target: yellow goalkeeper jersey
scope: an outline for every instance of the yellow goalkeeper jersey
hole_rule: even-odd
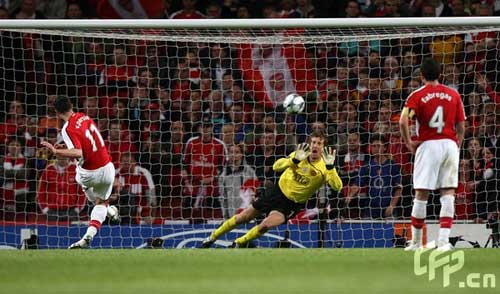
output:
[[[303,160],[297,165],[294,164],[292,160],[296,152],[292,152],[287,158],[282,158],[276,161],[273,166],[273,170],[279,172],[284,171],[279,180],[279,186],[284,195],[289,199],[297,203],[304,203],[322,186],[327,183],[336,191],[340,191],[343,186],[342,182],[335,168],[328,170],[326,168],[326,164],[322,158],[314,162],[310,162],[309,159]]]

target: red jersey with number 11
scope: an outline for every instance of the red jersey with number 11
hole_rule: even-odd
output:
[[[61,131],[62,136],[68,149],[81,149],[83,154],[83,161],[82,168],[89,170],[94,170],[104,166],[110,162],[111,162],[111,158],[106,147],[103,139],[100,133],[92,119],[83,113],[73,113],[68,121],[64,125]]]
[[[405,106],[414,111],[416,116],[418,141],[422,141],[444,139],[449,139],[457,141],[455,126],[458,123],[466,120],[463,104],[460,94],[453,89],[441,84],[436,85],[426,85],[416,90],[409,95]]]

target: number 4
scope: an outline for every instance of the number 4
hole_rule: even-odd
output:
[[[438,106],[432,117],[429,122],[429,127],[432,128],[437,128],[437,133],[440,134],[441,134],[445,125],[445,123],[443,119],[444,117],[443,112],[443,108],[442,106]]]

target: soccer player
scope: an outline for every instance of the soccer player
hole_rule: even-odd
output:
[[[316,131],[311,134],[307,143],[299,144],[296,151],[291,153],[287,158],[278,159],[273,166],[273,170],[282,173],[277,184],[267,189],[265,195],[259,198],[249,207],[227,220],[202,243],[201,248],[209,248],[221,236],[241,224],[248,223],[261,213],[266,214],[266,218],[259,224],[255,226],[244,235],[234,241],[232,247],[246,247],[250,241],[261,236],[271,229],[283,223],[302,209],[309,198],[313,195],[327,182],[334,190],[338,191],[342,190],[342,182],[334,167],[335,155],[336,151],[329,147],[324,147],[325,136],[322,132]]]
[[[57,156],[73,159],[79,159],[79,163],[77,167],[75,179],[82,187],[88,200],[95,204],[90,216],[91,219],[87,231],[81,240],[70,245],[69,249],[85,248],[89,246],[94,237],[107,216],[116,221],[118,217],[118,212],[115,206],[108,206],[108,199],[111,194],[115,175],[115,169],[110,156],[100,133],[92,119],[84,113],[74,112],[72,104],[68,98],[63,96],[59,96],[54,103],[55,110],[59,118],[63,119],[65,123],[62,128],[61,133],[67,149],[63,149],[56,145],[55,146],[48,142],[42,142],[41,144]]]
[[[454,216],[454,194],[458,184],[459,148],[464,140],[465,124],[465,116],[463,104],[459,93],[453,89],[443,85],[438,82],[441,72],[441,65],[433,59],[429,58],[423,61],[421,68],[421,79],[425,85],[410,94],[403,109],[400,119],[400,128],[402,136],[409,150],[416,153],[413,176],[413,183],[416,194],[411,214],[412,230],[412,238],[405,250],[416,250],[422,247],[422,229],[426,216],[426,208],[429,191],[440,189],[441,196],[440,227],[438,241],[438,250],[447,251],[452,249],[449,238]],[[416,117],[418,140],[412,141],[409,130],[409,120]]]

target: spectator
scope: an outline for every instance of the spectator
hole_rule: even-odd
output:
[[[135,104],[133,105],[138,104],[141,109],[144,109],[148,104],[152,103],[157,102],[158,98],[156,94],[157,84],[152,72],[146,68],[142,68],[138,70],[137,84],[136,87],[132,89],[132,100],[137,100],[131,103]]]
[[[464,159],[460,160],[459,173],[459,181],[458,186],[456,191],[455,202],[455,215],[456,219],[474,219],[474,205],[475,197],[474,193],[475,189],[475,182],[472,177],[472,169],[469,160]]]
[[[437,15],[437,9],[434,5],[434,4],[428,2],[424,2],[424,3],[421,7],[421,16],[424,17],[435,17],[440,15]]]
[[[82,64],[76,65],[77,83],[80,85],[85,85],[84,91],[79,93],[82,96],[93,96],[97,95],[97,85],[98,85],[104,70],[106,62],[104,53],[103,44],[97,40],[93,40],[85,43],[83,60]]]
[[[446,36],[435,36],[429,46],[433,58],[445,66],[454,63],[457,56],[463,49],[463,38],[459,35],[450,35]]]
[[[196,0],[182,0],[182,5],[183,9],[173,13],[170,17],[172,19],[200,19],[205,18],[205,15],[204,15],[200,12],[196,10],[196,6],[197,2]]]
[[[42,14],[48,18],[53,19],[60,19],[64,18],[67,6],[67,1],[65,0],[36,0],[36,9]]]
[[[460,17],[471,16],[470,12],[466,11],[468,12],[465,11],[464,1],[462,0],[452,0],[449,5],[451,9],[451,15],[455,17]]]
[[[120,162],[121,154],[128,153],[134,153],[137,151],[137,147],[131,142],[127,132],[123,130],[123,126],[120,122],[115,120],[116,121],[110,121],[108,129],[109,131],[107,140],[105,140],[105,144],[114,164],[117,169]]]
[[[85,196],[75,180],[76,170],[76,165],[67,158],[57,158],[55,163],[48,165],[42,173],[39,181],[37,201],[43,214],[46,215],[49,221],[72,221],[79,220],[79,215],[85,205],[86,201]]]
[[[313,1],[309,0],[297,0],[297,5],[295,9],[295,12],[298,14],[297,17],[304,18],[309,18],[314,17],[315,10],[314,6],[310,3]]]
[[[46,16],[41,12],[37,10],[36,9],[36,0],[22,0],[21,5],[14,13],[16,19],[46,19]]]
[[[29,185],[27,175],[27,163],[23,153],[23,142],[19,139],[15,137],[11,137],[8,144],[7,153],[3,162],[2,177],[4,180],[2,189],[3,193],[2,197],[3,209],[7,211],[20,211],[24,210],[27,203],[27,197]]]
[[[216,136],[220,136],[222,126],[227,122],[227,118],[224,112],[224,100],[222,91],[214,90],[209,96],[209,111],[211,114],[211,119],[214,126],[213,131]]]
[[[236,63],[236,58],[231,58],[230,53],[228,47],[221,44],[214,44],[208,48],[208,52],[203,54],[208,54],[208,57],[202,59],[203,66],[209,71],[213,84],[217,86],[218,89],[222,89],[222,83],[224,75],[227,72],[233,74],[232,70],[238,67]]]
[[[346,102],[342,106],[340,112],[339,118],[337,126],[337,151],[341,154],[345,154],[346,150],[347,142],[347,134],[353,132],[357,132],[364,136],[366,132],[364,128],[360,127],[358,117],[358,113],[354,104]]]
[[[222,9],[220,5],[216,2],[210,2],[207,7],[206,10],[206,18],[209,19],[220,19],[222,15]]]
[[[188,182],[192,188],[190,191],[186,191],[187,193],[183,207],[186,209],[185,213],[190,218],[206,217],[210,218],[214,218],[218,210],[220,214],[220,204],[218,200],[219,193],[218,189],[219,175],[223,167],[227,152],[226,147],[222,141],[213,137],[213,124],[210,116],[204,115],[199,131],[201,136],[192,137],[187,143],[183,156],[183,163],[185,168],[185,172],[188,177]],[[208,208],[205,213],[201,208]]]
[[[6,118],[4,122],[0,124],[0,149],[5,146],[2,146],[7,143],[7,138],[17,133],[17,117],[25,114],[24,108],[24,104],[21,102],[16,100],[10,103],[8,113]]]
[[[122,0],[118,1],[108,0],[99,0],[96,10],[98,17],[104,19],[139,19],[154,18],[152,19],[163,18],[165,15],[165,1],[159,0]]]
[[[168,122],[165,120],[160,111],[160,106],[156,103],[149,103],[144,109],[141,116],[140,135],[137,137],[140,138],[140,143],[148,141],[151,135],[155,133],[160,136],[165,136],[168,129]],[[141,151],[143,146],[140,146]],[[158,137],[162,140],[164,138]]]
[[[484,220],[488,219],[489,214],[497,212],[499,199],[498,196],[498,175],[493,148],[485,147],[481,149],[482,160],[480,164],[481,172],[481,176],[477,185],[476,212],[478,218]]]
[[[45,148],[38,148],[36,152],[35,166],[37,170],[41,170],[45,169],[46,166],[55,162],[55,158],[52,153],[48,152],[49,151]],[[40,138],[41,140],[45,140],[54,145],[56,145],[58,141],[58,130],[53,128],[48,128],[44,137],[45,138]]]
[[[180,206],[179,199],[182,195],[182,191],[183,177],[185,178],[187,174],[183,176],[182,174],[182,158],[184,147],[184,132],[183,123],[180,121],[173,121],[170,126],[170,137],[165,148],[165,154],[167,158],[166,164],[167,172],[166,171],[167,179],[167,189],[169,189],[166,193],[173,198],[171,203],[172,207],[176,207]]]
[[[83,101],[82,106],[83,112],[85,113],[96,122],[99,118],[99,110],[98,101],[96,97],[88,97]]]
[[[248,7],[244,5],[241,5],[237,7],[236,17],[239,19],[246,19],[251,18],[251,16]]]
[[[392,111],[388,106],[382,105],[381,105],[379,109],[378,116],[378,120],[375,124],[372,130],[373,133],[388,137],[391,133],[391,115]]]
[[[227,146],[230,146],[235,144],[235,128],[234,124],[230,123],[223,125],[221,132],[221,139],[223,143]]]
[[[114,89],[127,88],[132,77],[134,77],[135,68],[133,66],[129,66],[127,62],[127,57],[124,45],[117,45],[114,49],[109,62],[105,69],[102,73],[99,84],[108,86],[110,90]]]
[[[84,18],[83,15],[83,13],[80,4],[77,2],[70,2],[72,3],[67,3],[67,5],[65,17],[67,19],[80,19]]]
[[[36,118],[34,117],[27,117],[26,127],[21,134],[18,129],[18,135],[20,135],[25,141],[25,147],[24,156],[29,159],[34,157],[36,154],[36,150],[38,147],[39,141],[38,137],[37,130],[38,123]]]
[[[463,84],[460,80],[460,70],[458,66],[454,64],[448,64],[444,69],[444,73],[443,84],[456,90],[457,92],[462,93],[461,85]]]
[[[398,93],[401,91],[403,84],[401,77],[400,69],[400,65],[398,61],[395,57],[389,56],[384,59],[383,78],[383,82],[386,88],[394,92]]]
[[[416,76],[416,70],[420,67],[417,63],[418,59],[416,53],[412,51],[407,51],[403,53],[403,56],[401,66],[401,76],[404,80],[409,81]],[[417,78],[416,81],[420,82]]]
[[[348,1],[347,0],[346,9],[345,7],[346,18],[357,18],[361,16],[361,13],[358,1],[352,0]]]
[[[230,145],[229,150],[229,156],[227,161],[220,176],[220,187],[221,201],[223,209],[223,215],[225,219],[237,213],[250,206],[254,199],[258,183],[257,177],[253,168],[246,164],[244,159],[243,148],[241,145]]]
[[[362,145],[359,133],[353,132],[348,134],[347,145],[347,152],[345,155],[339,156],[339,167],[340,165],[339,174],[344,182],[344,186],[347,187],[350,185],[351,181],[358,177],[360,168],[367,163],[368,163],[369,159],[368,155],[363,151]]]
[[[230,108],[229,113],[229,117],[231,122],[234,126],[233,130],[234,140],[236,144],[238,144],[244,141],[245,137],[245,133],[244,114],[244,110],[242,104],[233,104]]]
[[[276,160],[287,155],[282,145],[278,145],[277,143],[275,130],[265,129],[264,133],[260,137],[259,144],[255,148],[254,152],[247,154],[247,162],[254,167],[259,181],[266,187],[272,186],[278,178],[277,173],[272,168],[272,166]]]
[[[123,153],[120,160],[120,165],[116,172],[118,182],[115,187],[115,191],[118,195],[118,204],[122,223],[141,223],[152,224],[154,219],[155,208],[157,204],[155,186],[150,172],[146,169],[136,164],[136,158],[130,153]]]
[[[158,85],[163,88],[169,88],[169,60],[167,54],[163,54],[162,50],[158,50],[165,47],[156,45],[151,45],[147,47],[146,52],[145,61],[145,65],[151,72],[157,75],[155,76],[158,80]]]
[[[367,198],[365,202],[368,209],[364,215],[371,218],[382,218],[395,216],[395,209],[401,196],[402,187],[401,182],[401,176],[399,166],[387,156],[386,149],[383,138],[379,136],[372,136],[370,143],[370,149],[372,157],[369,163],[364,165],[360,170],[359,175],[354,185],[350,187],[350,192],[346,199],[347,204],[359,192],[361,188],[366,188]]]
[[[465,144],[466,148],[465,158],[470,161],[470,165],[472,169],[473,173],[473,179],[475,180],[479,180],[481,176],[481,165],[482,157],[481,153],[482,147],[479,139],[473,137],[466,140]]]
[[[57,97],[57,95],[48,95],[47,98],[47,103],[48,104],[44,105],[46,110],[45,112],[45,116],[41,117],[39,120],[38,130],[38,134],[41,135],[45,134],[47,129],[50,128],[60,129],[62,127],[60,119],[58,118],[54,108],[53,105]]]

